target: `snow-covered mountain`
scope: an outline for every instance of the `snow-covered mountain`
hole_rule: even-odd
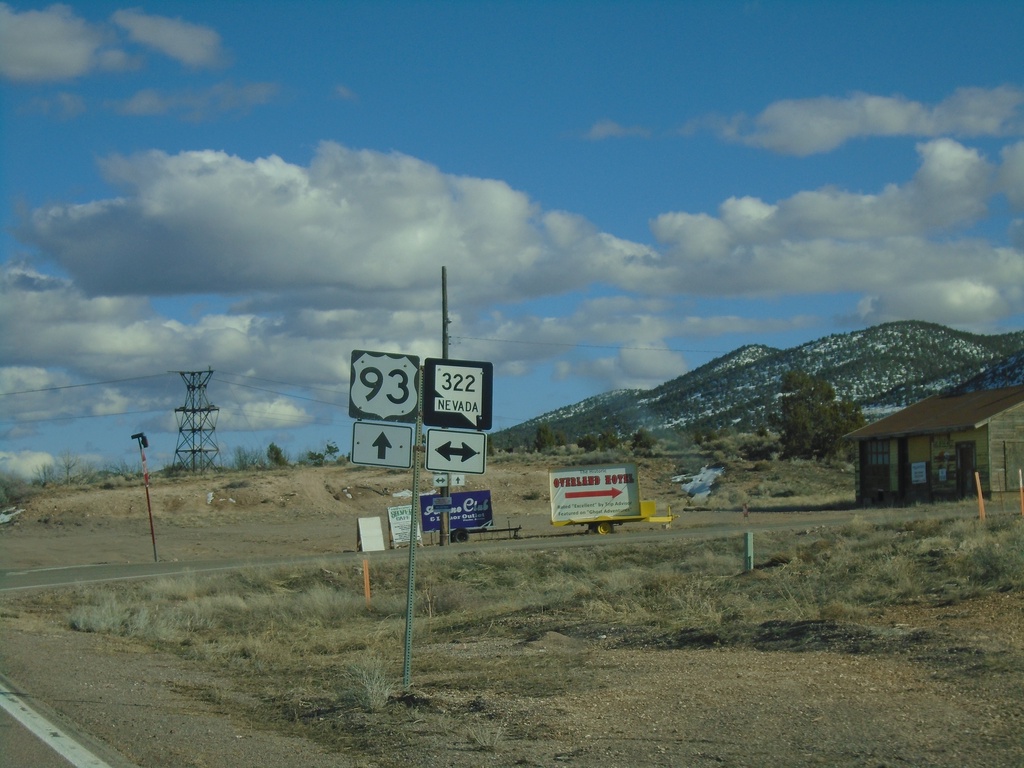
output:
[[[651,431],[733,428],[752,431],[771,422],[784,373],[799,369],[831,383],[840,399],[858,402],[869,422],[935,393],[961,389],[965,391],[1024,384],[1024,331],[998,335],[976,335],[929,323],[908,321],[884,324],[846,334],[835,334],[786,350],[757,345],[745,346],[650,390],[615,390],[553,411],[491,435],[492,447],[499,450],[531,443],[539,425],[545,423],[571,440],[610,429],[625,437],[642,427]]]

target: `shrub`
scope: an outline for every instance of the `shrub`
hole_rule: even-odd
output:
[[[286,467],[290,463],[284,450],[272,442],[269,445],[266,452],[267,459],[272,467]]]
[[[265,466],[267,460],[263,454],[258,449],[239,446],[234,447],[232,459],[232,466],[235,470],[242,471],[259,468]]]
[[[386,707],[395,690],[395,685],[392,679],[388,676],[383,663],[379,658],[371,657],[349,665],[342,679],[338,692],[340,701],[370,713],[381,711]]]
[[[31,490],[30,486],[27,482],[16,476],[11,474],[0,472],[0,506],[6,506],[12,504],[16,504],[24,500],[31,494]]]

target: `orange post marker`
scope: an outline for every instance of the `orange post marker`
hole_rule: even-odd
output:
[[[363,562],[364,589],[367,607],[369,609],[371,605],[370,572],[368,559],[364,559]]]
[[[986,515],[983,495],[979,472],[975,472],[975,478],[978,497],[979,511],[979,520],[985,521]]]

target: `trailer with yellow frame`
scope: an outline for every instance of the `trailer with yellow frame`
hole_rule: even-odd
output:
[[[671,523],[675,518],[670,509],[667,515],[658,515],[656,501],[641,500],[636,465],[631,462],[607,466],[570,467],[549,470],[549,492],[551,504],[551,521],[554,526],[585,525],[591,533],[610,534],[616,525],[628,522]]]

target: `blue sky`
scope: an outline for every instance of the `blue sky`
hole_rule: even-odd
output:
[[[1024,4],[1007,2],[202,2],[164,2],[143,6],[93,1],[63,4],[0,2],[0,76],[2,164],[0,311],[0,470],[32,475],[40,463],[69,452],[99,466],[138,459],[131,433],[146,431],[154,467],[172,461],[185,386],[175,371],[214,369],[207,396],[220,410],[216,437],[223,456],[275,442],[295,457],[331,441],[349,449],[348,367],[352,349],[441,356],[441,268],[447,267],[452,358],[493,362],[495,430],[616,387],[653,387],[747,343],[784,347],[893,320],[917,319],[986,334],[1020,330],[1024,319]]]

